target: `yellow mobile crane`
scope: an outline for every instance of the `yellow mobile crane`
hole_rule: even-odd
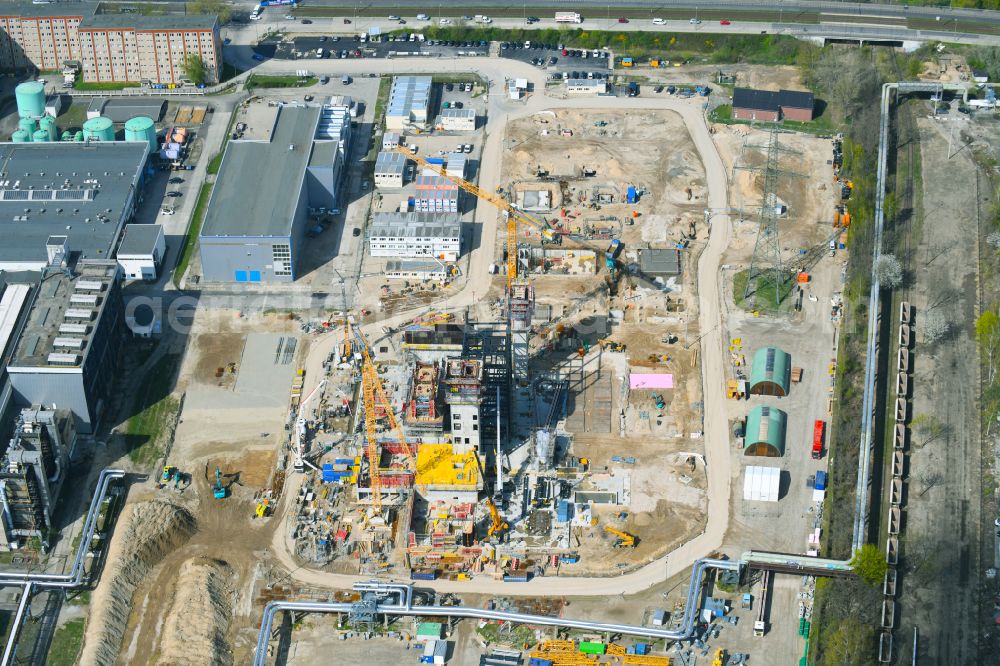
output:
[[[508,523],[504,521],[492,499],[487,498],[486,503],[489,510],[492,522],[488,530],[488,535],[491,536],[506,531],[509,527]]]

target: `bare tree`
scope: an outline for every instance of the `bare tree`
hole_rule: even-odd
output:
[[[924,314],[921,318],[923,337],[925,342],[932,344],[944,338],[950,330],[951,326],[951,322],[939,311],[934,310]]]
[[[947,436],[949,432],[948,425],[944,423],[933,414],[923,413],[917,413],[911,421],[911,426],[915,433],[922,439],[916,447],[921,448],[933,441]]]
[[[893,289],[898,287],[902,284],[903,278],[903,272],[901,263],[895,255],[891,254],[882,254],[876,261],[873,267],[874,272],[880,283],[883,288]]]

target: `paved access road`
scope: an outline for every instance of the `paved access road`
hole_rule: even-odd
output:
[[[443,592],[494,593],[533,595],[603,595],[637,593],[686,570],[697,560],[720,547],[729,522],[730,466],[727,424],[724,401],[723,349],[720,310],[722,286],[719,279],[719,261],[729,241],[730,222],[726,215],[715,216],[709,240],[698,264],[701,330],[706,332],[702,339],[706,456],[708,464],[708,510],[706,531],[665,556],[629,574],[611,577],[577,578],[540,577],[526,584],[502,584],[484,576],[470,581],[433,581],[426,585]],[[490,58],[460,61],[411,59],[407,60],[318,61],[310,68],[318,74],[415,73],[477,73],[489,80],[488,119],[479,185],[490,191],[498,184],[504,129],[510,121],[548,109],[564,108],[583,109],[658,109],[675,111],[682,117],[702,157],[706,170],[711,210],[727,210],[727,174],[704,119],[699,99],[605,98],[552,99],[544,95],[544,73],[524,63]],[[491,206],[483,204],[476,208],[476,222],[482,226],[483,243],[472,251],[469,278],[462,291],[435,307],[454,308],[475,305],[492,283],[487,267],[495,261],[498,214]],[[345,587],[369,577],[333,574],[301,567],[292,558],[286,529],[276,528],[272,551],[298,581],[312,585]],[[339,340],[339,336],[328,336],[315,344],[307,361],[307,382],[313,385],[320,376],[319,363]],[[536,92],[525,102],[510,102],[503,90],[504,77],[528,78]],[[369,339],[379,338],[381,327],[399,325],[427,309],[421,307],[366,326]],[[277,515],[284,515],[296,493],[296,479],[285,490]],[[289,64],[271,61],[256,68],[263,73],[285,71]]]

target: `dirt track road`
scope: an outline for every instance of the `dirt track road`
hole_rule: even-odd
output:
[[[571,578],[539,577],[524,585],[502,587],[505,594],[542,595],[612,595],[637,593],[688,569],[695,561],[721,546],[729,521],[730,463],[724,396],[723,348],[720,306],[723,294],[719,280],[719,262],[728,244],[731,226],[727,215],[714,216],[710,238],[698,264],[700,310],[701,350],[705,412],[704,432],[708,465],[708,514],[706,531],[664,556],[631,573],[615,577]],[[490,192],[497,186],[504,128],[509,121],[548,109],[647,109],[670,110],[680,114],[699,152],[706,171],[709,207],[713,210],[727,210],[727,174],[704,119],[699,99],[604,98],[554,99],[545,96],[544,73],[522,62],[494,60],[400,60],[320,61],[309,65],[318,73],[352,73],[475,72],[491,80],[488,121],[479,185]],[[480,205],[476,212],[476,222],[482,225],[482,244],[472,252],[470,276],[463,290],[434,308],[459,308],[476,304],[475,294],[486,294],[491,280],[487,267],[494,262],[497,215],[490,206]],[[294,562],[286,537],[288,529],[276,529],[272,552],[291,572],[291,577],[305,584],[344,588],[367,577],[332,574],[299,566]],[[502,584],[484,577],[470,581],[436,581],[426,585],[442,592],[495,593]],[[320,364],[340,336],[328,336],[314,344],[307,362],[307,381],[321,378]],[[502,89],[505,77],[529,78],[536,92],[525,102],[510,102]],[[368,338],[378,337],[381,326],[395,326],[427,310],[421,307],[369,325]],[[271,61],[259,66],[258,71],[275,72],[289,68],[289,64]],[[282,515],[287,501],[295,495],[295,487],[287,488],[277,514]]]

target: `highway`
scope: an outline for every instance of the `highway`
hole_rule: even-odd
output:
[[[632,572],[620,576],[577,578],[542,577],[525,584],[503,584],[486,577],[465,581],[434,581],[428,585],[441,592],[495,593],[501,585],[505,593],[521,595],[591,595],[637,593],[687,570],[699,559],[720,547],[729,522],[730,464],[724,400],[723,333],[720,316],[722,286],[719,276],[720,259],[729,241],[730,222],[726,215],[714,216],[709,241],[699,261],[700,329],[708,332],[701,338],[705,395],[705,435],[708,481],[708,509],[705,531],[668,554]],[[519,61],[481,58],[466,59],[317,60],[309,62],[309,69],[316,74],[377,74],[474,72],[489,80],[488,116],[479,185],[490,191],[498,184],[505,125],[509,122],[548,109],[653,109],[674,111],[680,115],[697,148],[705,166],[708,189],[708,208],[727,211],[727,174],[704,119],[701,98],[595,98],[556,99],[545,96],[544,72]],[[477,304],[492,282],[487,268],[496,260],[497,211],[483,204],[476,209],[476,223],[482,225],[482,237],[488,240],[472,251],[470,276],[462,290],[434,308],[456,309]],[[291,577],[305,584],[345,588],[364,579],[360,576],[333,574],[300,566],[291,555],[287,528],[275,529],[272,552],[291,573]],[[328,335],[316,341],[306,362],[307,392],[322,378],[321,362],[340,338]],[[536,91],[525,101],[510,101],[502,88],[505,77],[528,78]],[[396,326],[427,310],[424,306],[366,326],[369,340],[380,336],[381,326]],[[255,69],[263,74],[294,71],[295,63],[268,60]],[[296,481],[291,479],[276,514],[286,515],[296,494]]]
[[[305,26],[296,19],[294,31],[366,30],[375,25],[385,31],[402,28],[390,15],[402,16],[410,30],[438,24],[440,19],[447,18],[454,24],[477,25],[472,21],[462,21],[461,17],[482,13],[490,15],[493,27],[526,29],[577,28],[589,30],[685,32],[712,34],[784,34],[810,38],[892,40],[908,42],[939,41],[987,44],[1000,44],[1000,13],[995,11],[874,4],[790,2],[725,2],[708,5],[685,2],[648,2],[633,0],[626,5],[594,2],[572,3],[557,0],[542,7],[485,1],[446,5],[403,0],[359,4],[324,0],[315,0],[292,12],[297,18],[308,17],[314,22]],[[255,24],[260,30],[264,24],[279,27],[283,23],[291,25],[284,17],[288,8],[276,7],[265,10],[263,20]],[[571,9],[585,16],[582,24],[556,24],[553,18],[555,9]],[[428,12],[430,21],[418,21],[415,17],[418,12]],[[531,25],[525,23],[526,16],[534,16],[542,20]],[[653,17],[665,19],[666,25],[652,25]],[[249,8],[253,3],[241,1],[240,6]],[[701,23],[689,22],[697,16]],[[620,23],[618,18],[626,18],[628,23]],[[345,19],[352,21],[350,27],[344,24]],[[722,19],[729,21],[728,25],[719,24]]]

